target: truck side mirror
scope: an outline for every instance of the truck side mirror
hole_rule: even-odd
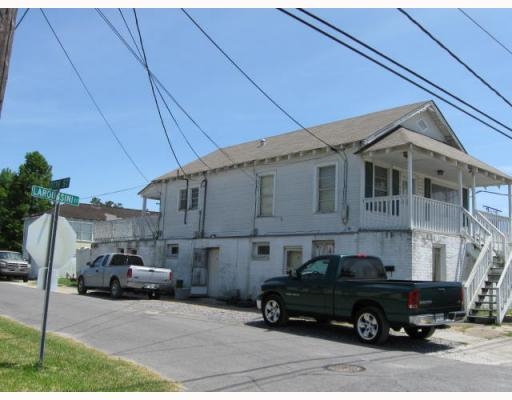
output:
[[[384,267],[387,274],[388,272],[391,276],[392,274],[395,270],[395,266],[386,266]]]
[[[91,266],[91,262],[89,260],[86,264],[87,266]]]

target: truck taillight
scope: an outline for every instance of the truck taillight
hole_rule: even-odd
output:
[[[169,281],[172,281],[173,275],[172,271],[170,271],[169,274]]]
[[[420,298],[420,293],[418,289],[415,289],[408,293],[408,298],[407,305],[409,309],[417,309],[419,308]]]
[[[127,278],[132,278],[132,273],[133,275],[132,268],[129,268],[127,272]]]

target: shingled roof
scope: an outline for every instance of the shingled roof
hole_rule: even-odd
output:
[[[68,219],[92,221],[105,221],[109,220],[130,218],[139,217],[143,214],[141,210],[116,207],[109,207],[90,204],[82,203],[77,206],[61,205],[59,215]],[[148,212],[144,215],[157,215],[159,212]],[[47,211],[51,213],[51,210]]]
[[[277,157],[326,147],[325,142],[334,147],[363,140],[375,133],[386,128],[394,122],[432,103],[431,101],[412,104],[373,113],[308,128],[315,135],[322,139],[324,143],[302,129],[288,133],[266,137],[264,141],[260,139],[224,148],[213,152],[190,163],[183,166],[184,171],[174,170],[155,179],[152,183],[183,176],[183,172],[189,175],[249,162]]]

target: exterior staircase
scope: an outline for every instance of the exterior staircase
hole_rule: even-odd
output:
[[[467,319],[468,322],[487,324],[494,324],[499,323],[497,320],[497,285],[504,269],[504,262],[498,257],[494,257],[493,265],[489,270],[483,285],[480,289],[472,308],[468,310]]]
[[[466,214],[466,234],[481,250],[468,277],[464,283],[467,318],[469,322],[488,324],[501,324],[508,310],[512,305],[512,255],[509,236],[508,232],[504,233],[493,224],[481,213],[477,213],[476,217]]]

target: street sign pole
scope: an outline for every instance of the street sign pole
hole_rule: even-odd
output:
[[[45,341],[47,320],[49,300],[51,288],[51,283],[55,245],[55,241],[56,237],[60,206],[58,194],[59,194],[59,190],[57,190],[57,194],[51,219],[50,227],[51,226],[49,237],[49,244],[47,256],[47,273],[45,281],[45,297],[43,313],[43,318],[41,332],[39,363],[38,362],[39,367],[43,367],[45,345]]]

